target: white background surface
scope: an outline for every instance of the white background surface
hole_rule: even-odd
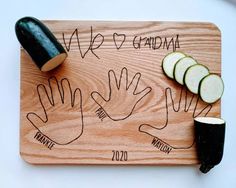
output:
[[[128,0],[101,0],[97,1],[87,0],[73,1],[47,0],[30,1],[24,0],[1,0],[0,7],[0,77],[0,147],[0,188],[22,188],[41,188],[52,187],[63,188],[74,187],[78,188],[89,187],[104,188],[109,187],[113,188],[136,187],[157,187],[206,188],[216,188],[220,187],[229,188],[236,188],[236,110],[235,106],[236,102],[236,60],[235,56],[236,52],[236,0],[167,0],[163,1],[151,0],[130,1]],[[14,25],[16,20],[27,15],[32,16],[42,19],[68,19],[91,20],[151,20],[192,21],[208,21],[213,22],[221,29],[222,35],[222,59],[223,77],[225,84],[225,92],[222,101],[222,116],[227,122],[226,136],[224,157],[222,163],[205,175],[200,174],[196,166],[184,166],[167,167],[163,166],[147,167],[143,166],[139,167],[89,166],[33,166],[26,163],[20,158],[19,151],[19,105],[20,83],[19,43],[16,39],[14,31]]]

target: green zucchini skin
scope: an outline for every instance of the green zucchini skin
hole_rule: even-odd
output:
[[[199,122],[194,120],[195,130],[195,135],[197,148],[197,152],[200,163],[201,163],[200,170],[202,173],[206,173],[216,165],[220,163],[222,159],[223,155],[224,146],[225,130],[225,123],[221,124],[210,124]]]
[[[58,55],[66,52],[62,45],[58,42],[56,38],[52,33],[42,22],[35,18],[31,17],[25,17],[18,20],[15,25],[15,32],[18,39],[23,48],[24,48],[34,61],[40,70],[45,63],[46,63],[51,59],[57,56]]]

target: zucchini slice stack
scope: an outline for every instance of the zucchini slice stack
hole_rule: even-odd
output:
[[[190,91],[195,94],[199,94],[203,101],[207,103],[214,103],[219,100],[222,96],[223,95],[224,87],[223,81],[220,76],[210,73],[209,69],[205,66],[201,64],[200,64],[193,58],[181,52],[173,52],[168,54],[164,57],[164,58],[162,62],[162,68],[167,77],[173,79],[181,85],[185,85],[188,89]]]

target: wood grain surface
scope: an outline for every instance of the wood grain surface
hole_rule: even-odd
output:
[[[212,105],[205,104],[199,97],[188,92],[174,81],[164,75],[161,66],[161,62],[165,55],[173,51],[181,51],[193,57],[200,63],[208,66],[212,73],[221,74],[221,35],[219,29],[212,23],[154,22],[132,22],[78,21],[45,21],[45,23],[52,31],[68,52],[68,58],[61,66],[50,72],[46,73],[40,72],[26,52],[21,48],[21,79],[20,154],[24,160],[33,164],[102,164],[121,165],[125,164],[140,165],[177,165],[198,164],[194,139],[193,117],[201,115],[214,116],[220,116],[220,101]]]

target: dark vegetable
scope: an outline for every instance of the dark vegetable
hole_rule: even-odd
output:
[[[65,59],[67,56],[67,54],[63,47],[57,40],[55,37],[47,27],[41,22],[37,19],[32,17],[24,17],[17,21],[15,25],[15,29],[16,35],[23,48],[25,49],[34,61],[35,63],[41,71],[49,71],[61,64]]]
[[[195,134],[197,147],[197,152],[199,160],[201,164],[200,169],[201,172],[206,173],[212,168],[216,165],[219,164],[223,156],[224,143],[225,131],[225,121],[219,118],[207,117],[198,117],[194,119],[195,130]]]

